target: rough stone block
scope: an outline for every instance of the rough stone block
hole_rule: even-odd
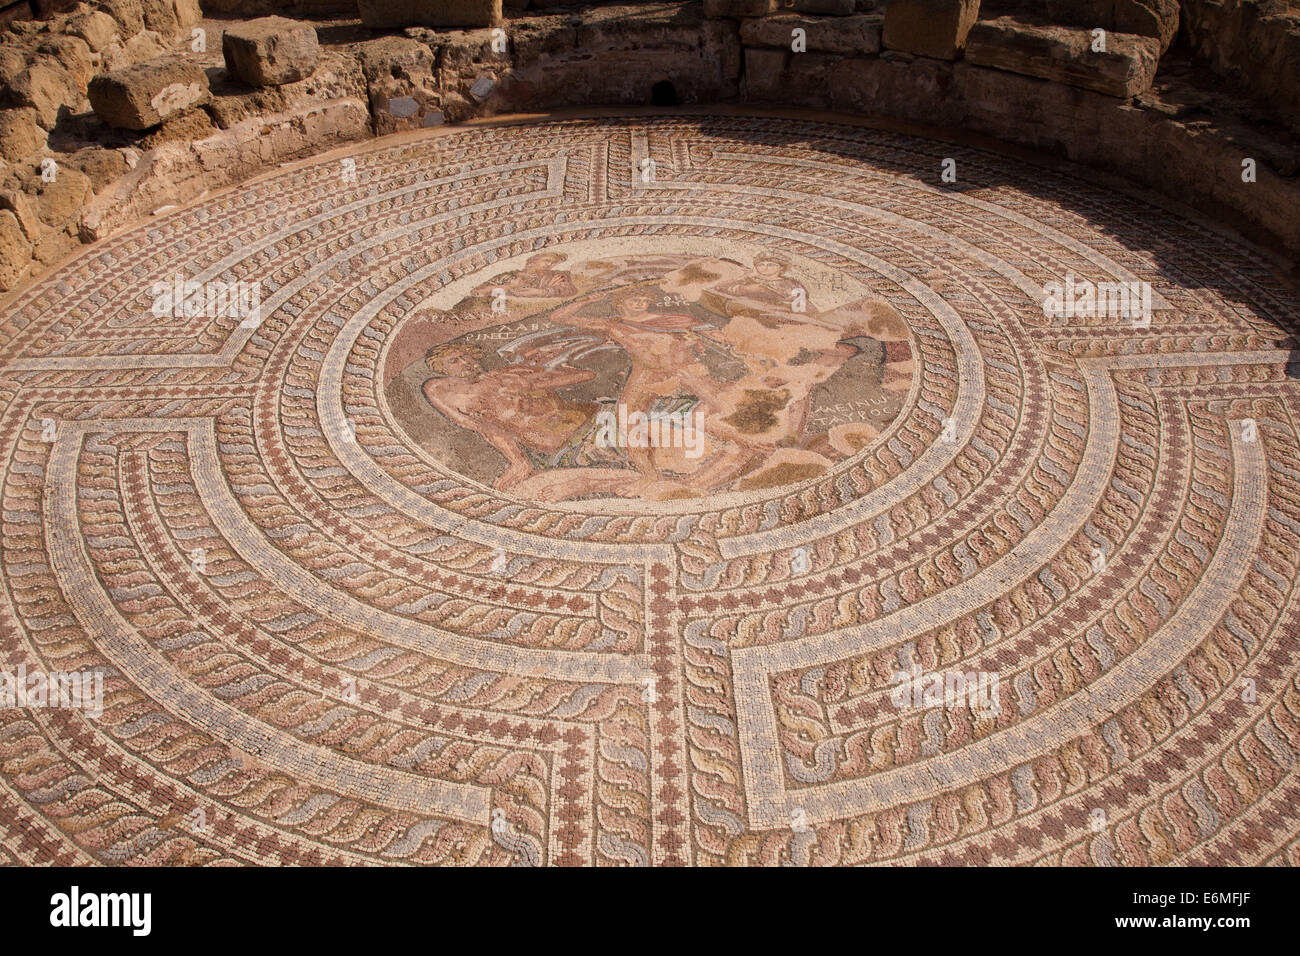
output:
[[[14,45],[9,46],[0,43],[0,89],[6,89],[12,86],[15,80],[29,65],[29,58]]]
[[[180,28],[188,29],[203,19],[203,12],[200,5],[199,0],[174,0],[174,7],[177,21]]]
[[[76,224],[72,223],[67,229],[49,231],[34,245],[32,254],[34,261],[40,265],[43,269],[51,267],[71,253],[78,245]]]
[[[791,8],[794,12],[815,15],[846,16],[853,14],[857,7],[856,0],[795,0]]]
[[[38,56],[57,63],[72,77],[79,90],[83,90],[96,71],[91,51],[87,43],[79,37],[60,35],[55,35],[42,40],[36,50]]]
[[[0,208],[10,212],[16,219],[26,240],[31,244],[38,243],[49,229],[39,214],[36,197],[21,187],[23,183],[19,182],[17,187],[0,191]]]
[[[1178,30],[1180,15],[1179,0],[1045,0],[1045,15],[1053,22],[1063,25],[1102,29],[1159,38],[1161,52],[1168,48]]]
[[[744,52],[746,92],[748,99],[769,100],[780,88],[783,75],[786,69],[787,54],[777,49],[746,48]]]
[[[358,0],[359,15],[364,25],[376,28],[398,28],[416,26],[441,27],[483,27],[499,24],[502,18],[502,0]]]
[[[1243,0],[1229,5],[1219,0],[1183,0],[1180,22],[1182,31],[1194,56],[1204,61],[1233,87],[1251,91],[1300,130],[1300,8],[1293,5],[1289,12],[1277,6],[1284,0]]]
[[[111,16],[99,9],[78,14],[69,19],[66,29],[67,34],[84,40],[92,52],[99,52],[111,44],[118,37],[118,24]]]
[[[760,17],[769,15],[778,9],[777,0],[704,0],[704,15],[709,18],[727,18]]]
[[[79,101],[82,95],[73,76],[57,62],[47,59],[39,59],[24,70],[16,77],[10,87],[10,96],[16,105],[29,107],[35,110],[38,123],[46,130],[53,129],[63,112]]]
[[[886,49],[941,59],[955,60],[961,55],[969,30],[979,16],[979,0],[892,0],[885,9],[882,43]]]
[[[26,188],[35,199],[37,215],[46,226],[58,230],[63,229],[79,217],[82,210],[92,195],[91,181],[88,176],[64,163],[53,182],[45,182],[36,174]]]
[[[518,20],[511,24],[510,35],[510,49],[516,66],[525,67],[532,65],[541,57],[547,55],[562,55],[572,52],[576,45],[577,27],[564,18],[556,17],[538,17]]]
[[[1092,52],[1092,35],[1087,29],[1044,25],[1010,17],[977,22],[967,37],[966,58],[970,63],[1028,75],[1120,97],[1130,97],[1150,87],[1155,74],[1159,53],[1159,39],[1116,33],[1108,34],[1105,52]]]
[[[48,134],[38,125],[36,111],[30,108],[0,109],[0,158],[11,163],[16,163],[42,150],[46,144]]]
[[[110,70],[146,62],[163,56],[167,53],[167,49],[159,35],[153,31],[147,30],[128,39],[123,47],[124,59],[122,66],[110,66]]]
[[[145,24],[140,0],[101,0],[100,7],[102,11],[108,13],[122,28],[123,37],[131,37],[145,30]]]
[[[176,34],[180,27],[176,14],[176,7],[172,0],[138,0],[144,23],[146,27],[164,36],[170,36]]]
[[[87,147],[67,158],[65,164],[74,168],[85,174],[89,179],[92,192],[97,192],[121,178],[127,171],[125,156],[121,150],[96,147]]]
[[[839,58],[824,87],[831,92],[832,109],[912,121],[924,116],[924,122],[938,126],[960,127],[965,119],[964,107],[959,98],[952,94],[954,64],[945,60],[884,55],[876,57]]]
[[[311,24],[279,17],[267,17],[229,26],[223,35],[223,52],[227,69],[231,75],[249,86],[262,87],[278,86],[297,81],[311,75],[319,59],[319,45],[316,30]]]
[[[381,135],[398,131],[437,125],[445,120],[441,95],[434,73],[434,56],[429,47],[415,39],[403,37],[387,37],[362,44],[361,50],[362,71],[365,77],[375,132]]]
[[[93,111],[107,124],[123,129],[142,130],[158,125],[165,120],[206,102],[210,95],[206,72],[189,60],[168,60],[144,63],[96,76],[91,82],[88,92]]]
[[[7,210],[0,210],[0,291],[9,291],[16,286],[30,266],[31,258],[31,245],[25,236],[14,214]]]
[[[779,47],[788,50],[792,49],[793,32],[796,28],[804,30],[807,52],[838,53],[853,56],[879,53],[881,43],[882,16],[869,14],[827,18],[782,14],[766,18],[744,20],[740,32],[741,42],[747,46]]]

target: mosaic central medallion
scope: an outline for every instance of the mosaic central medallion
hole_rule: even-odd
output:
[[[784,252],[738,247],[664,248],[627,241],[550,246],[450,285],[399,325],[386,352],[382,379],[388,410],[415,447],[456,474],[520,498],[550,502],[616,498],[670,500],[775,488],[817,478],[875,442],[907,406],[916,376],[915,352],[907,324],[892,306],[861,283]]]

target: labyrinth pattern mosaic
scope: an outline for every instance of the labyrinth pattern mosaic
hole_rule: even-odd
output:
[[[0,707],[0,863],[622,865],[1051,864],[1274,864],[1300,861],[1300,376],[1291,333],[1300,305],[1253,251],[1142,196],[992,153],[855,127],[758,117],[629,117],[450,130],[288,168],[100,243],[27,291],[0,315],[1,644],[8,694],[30,705]]]

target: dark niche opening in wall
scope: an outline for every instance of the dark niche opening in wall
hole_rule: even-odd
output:
[[[651,106],[675,106],[679,103],[677,92],[672,82],[667,80],[663,80],[653,84],[651,91]]]

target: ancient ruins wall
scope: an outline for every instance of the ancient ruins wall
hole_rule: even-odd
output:
[[[1280,256],[1300,261],[1300,108],[1277,76],[1253,76],[1244,65],[1252,50],[1294,67],[1290,14],[1238,18],[1219,52],[1209,49],[1207,36],[1226,27],[1222,3],[1164,0],[1050,0],[1044,5],[1016,1],[920,0],[714,0],[550,8],[550,0],[440,0],[299,0],[289,5],[248,0],[143,0],[97,0],[10,23],[0,42],[0,290],[12,290],[77,248],[164,209],[283,163],[371,137],[495,115],[576,107],[720,104],[836,111],[957,135],[981,136],[1122,175],[1233,225]],[[1219,91],[1192,81],[1198,58],[1237,80]],[[273,8],[297,19],[248,20]],[[1243,0],[1242,5],[1269,9],[1268,0]]]

